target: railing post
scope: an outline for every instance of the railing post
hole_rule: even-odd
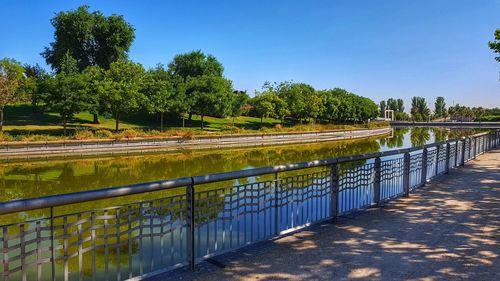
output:
[[[275,173],[274,178],[274,192],[275,196],[274,201],[274,211],[275,231],[275,235],[279,235],[280,231],[279,214],[279,190],[278,177],[278,173]]]
[[[189,267],[191,271],[195,271],[195,241],[194,237],[195,223],[194,217],[195,209],[195,194],[194,181],[192,177],[191,179],[192,183],[187,187],[186,198],[186,209],[187,229],[188,227],[187,236],[187,262],[189,263]]]
[[[441,148],[439,147],[442,145],[438,145],[437,147],[436,145],[436,152],[435,169],[435,176],[437,176],[439,171],[439,156]]]
[[[428,152],[427,148],[424,148],[422,154],[422,163],[421,180],[421,186],[425,186],[427,179],[427,162]]]
[[[331,188],[330,193],[331,191],[330,204],[330,217],[332,217],[334,221],[336,221],[338,217],[339,213],[339,181],[338,168],[338,164],[336,163],[331,166]]]
[[[445,165],[445,174],[449,174],[450,166],[449,164],[450,160],[450,152],[451,146],[450,148],[450,143],[447,142],[446,145],[446,149],[445,160],[446,158]]]
[[[475,137],[471,138],[473,139],[474,145],[472,151],[472,159],[475,159],[476,158],[477,148],[477,138]]]
[[[374,188],[374,201],[375,205],[379,205],[380,201],[380,195],[381,175],[381,161],[380,157],[376,157],[375,160],[374,167],[375,171]]]
[[[463,138],[462,140],[462,144],[461,151],[462,149],[461,153],[462,152],[461,158],[462,158],[460,162],[462,166],[463,165],[465,164],[465,159],[466,143],[467,139],[465,138]]]
[[[50,239],[51,259],[51,275],[52,281],[56,280],[55,268],[56,264],[55,257],[55,235],[54,216],[54,207],[50,207]]]
[[[454,167],[457,167],[458,165],[458,148],[459,142],[458,139],[455,143],[455,150],[454,154],[455,152],[454,163]]]
[[[404,154],[403,181],[403,188],[404,196],[407,197],[409,196],[410,176],[410,160],[411,160],[409,151]]]

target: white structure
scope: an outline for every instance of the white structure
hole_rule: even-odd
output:
[[[384,114],[384,118],[387,120],[388,119],[392,121],[393,119],[394,121],[394,111],[392,110],[385,110]]]

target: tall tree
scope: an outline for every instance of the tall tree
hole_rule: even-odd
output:
[[[387,109],[386,104],[387,103],[383,100],[379,103],[380,113],[380,117],[385,118],[385,110]]]
[[[111,113],[115,120],[115,130],[118,131],[119,127],[120,118],[124,115],[138,110],[145,101],[145,96],[141,93],[141,88],[145,72],[144,68],[140,64],[129,61],[118,61],[112,63],[109,69],[104,72],[103,78],[100,86],[101,106],[104,112]]]
[[[147,99],[147,107],[148,112],[155,114],[160,114],[160,129],[163,133],[164,129],[164,117],[165,113],[171,111],[173,107],[174,103],[174,90],[167,71],[163,67],[162,65],[158,65],[157,67],[148,71],[144,79],[142,91]]]
[[[188,90],[188,85],[183,86],[180,84],[186,84],[189,78],[205,76],[210,76],[222,78],[224,69],[221,63],[212,55],[205,54],[200,50],[179,54],[175,56],[168,66],[168,71],[175,80],[177,89],[185,89],[183,100],[184,106],[189,114],[189,120],[192,120],[193,108],[196,103],[197,103],[196,96],[191,94]],[[194,79],[190,79],[190,85]]]
[[[89,6],[81,6],[76,9],[65,12],[60,12],[50,21],[55,28],[54,35],[54,41],[46,48],[42,54],[46,61],[56,72],[60,72],[62,59],[68,51],[76,60],[79,71],[83,71],[86,67],[93,66],[98,66],[104,69],[108,69],[111,63],[128,57],[128,52],[134,39],[134,28],[120,15],[105,16],[99,11],[89,12]],[[97,113],[97,108],[93,108],[94,118],[94,122],[98,124]]]
[[[4,117],[4,110],[6,105],[12,104],[22,99],[23,95],[22,87],[24,82],[25,78],[23,74],[24,70],[20,63],[13,59],[5,58],[0,61],[0,132],[3,131]]]
[[[87,94],[85,86],[86,82],[84,79],[84,75],[78,72],[76,60],[69,55],[68,51],[63,58],[61,64],[61,70],[55,77],[50,80],[48,90],[43,96],[44,104],[48,110],[59,113],[62,119],[63,127],[63,134],[66,135],[67,122],[77,113],[89,108]]]
[[[437,97],[435,102],[435,106],[434,113],[435,118],[445,118],[446,116],[446,104],[444,98],[445,97]]]
[[[423,121],[427,120],[430,116],[430,111],[426,102],[425,98],[421,97],[413,97],[412,99],[412,103],[411,112],[413,120],[418,121]]]

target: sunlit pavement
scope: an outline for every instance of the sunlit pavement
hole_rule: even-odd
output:
[[[374,208],[353,216],[340,218],[337,223],[314,226],[289,236],[273,241],[264,242],[239,251],[215,258],[215,265],[204,261],[194,273],[182,270],[155,277],[153,280],[359,280],[500,280],[500,149],[480,156],[459,169],[455,169],[411,194],[409,198],[402,198],[379,208]]]

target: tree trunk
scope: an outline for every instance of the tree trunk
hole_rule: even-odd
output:
[[[191,121],[192,119],[192,117],[193,113],[191,112],[189,112],[188,120]]]
[[[232,120],[232,127],[236,126],[235,125],[235,118],[233,115]]]
[[[161,132],[164,132],[164,112],[160,112],[160,125],[161,123],[160,128]]]
[[[100,124],[100,123],[98,119],[98,114],[93,114],[93,124]]]
[[[182,117],[182,127],[185,128],[185,116],[183,112]]]
[[[4,131],[3,130],[3,126],[4,114],[4,109],[2,108],[0,108],[0,132]]]
[[[115,115],[115,122],[116,120],[115,127],[115,132],[118,132],[119,128],[119,122],[120,114],[118,113],[116,114]]]
[[[284,125],[284,118],[280,118],[280,123],[283,128]]]
[[[262,129],[263,125],[263,117],[261,115],[261,126],[260,126]]]
[[[204,116],[202,113],[201,118],[201,129],[203,132],[204,128]]]

